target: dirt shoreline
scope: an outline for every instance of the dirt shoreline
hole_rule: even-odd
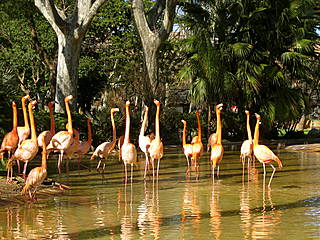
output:
[[[25,197],[27,196],[21,195],[21,191],[24,185],[24,180],[20,177],[17,176],[13,178],[13,184],[6,184],[6,177],[4,176],[0,176],[0,206],[4,206],[16,203],[17,204],[22,204],[28,201],[32,201]],[[37,188],[37,192],[36,196],[38,200],[50,196],[63,195],[64,191],[60,189],[60,184],[48,178]]]

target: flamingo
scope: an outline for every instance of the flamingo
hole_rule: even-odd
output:
[[[112,151],[115,147],[116,143],[116,128],[114,118],[114,114],[115,112],[119,112],[119,108],[112,108],[111,111],[111,119],[113,131],[113,140],[110,142],[105,142],[100,144],[95,150],[90,159],[91,160],[92,160],[97,156],[101,157],[97,166],[97,172],[99,168],[102,160],[103,158],[106,159],[110,155]],[[105,162],[103,168],[104,169],[105,167]]]
[[[199,111],[196,111],[196,115],[198,124],[198,135],[196,140],[194,136],[194,140],[196,141],[192,142],[192,161],[193,161],[196,168],[197,170],[199,167],[199,163],[198,161],[201,156],[203,152],[202,135],[201,131],[201,127],[200,116],[201,110],[197,110]]]
[[[246,123],[247,132],[248,136],[248,140],[246,140],[242,143],[241,147],[241,151],[240,158],[242,162],[243,166],[243,176],[244,174],[244,168],[245,160],[248,159],[248,170],[249,172],[249,167],[253,152],[253,143],[251,131],[250,125],[249,120],[250,122],[250,115],[249,111],[246,110],[245,113],[247,118]]]
[[[65,103],[68,121],[67,127],[67,131],[60,131],[53,136],[48,146],[47,147],[47,154],[49,155],[51,151],[55,151],[56,150],[60,152],[58,159],[58,163],[57,168],[58,166],[59,173],[61,173],[61,165],[64,153],[68,147],[72,144],[73,140],[73,136],[72,119],[71,113],[69,105],[69,101],[73,99],[73,95],[70,95],[64,98]]]
[[[269,181],[268,188],[270,189],[271,182],[273,177],[276,170],[276,168],[272,165],[272,161],[275,161],[278,165],[279,168],[282,168],[282,163],[281,161],[267,146],[259,144],[259,127],[261,123],[260,121],[261,119],[260,115],[256,113],[255,115],[257,120],[255,128],[253,145],[253,149],[254,155],[258,161],[262,163],[263,164],[264,174],[263,184],[265,185],[266,171],[265,164],[268,162],[273,169],[273,171]]]
[[[181,121],[183,124],[184,125],[183,132],[182,142],[184,154],[185,154],[188,166],[188,171],[190,166],[189,158],[193,157],[192,156],[192,144],[186,144],[186,130],[187,122],[185,120],[181,120]]]
[[[125,135],[123,144],[121,148],[121,155],[125,168],[125,182],[127,182],[127,164],[130,164],[131,166],[131,181],[132,183],[133,169],[133,164],[136,164],[137,162],[137,153],[136,148],[134,144],[130,143],[130,111],[129,113],[130,102],[128,101],[127,100],[125,105],[126,111],[126,120]]]
[[[22,195],[26,195],[27,191],[29,194],[29,198],[33,200],[34,199],[36,199],[35,196],[36,191],[38,186],[44,181],[47,176],[47,161],[46,163],[47,157],[47,153],[46,146],[45,135],[42,135],[42,140],[41,142],[43,143],[42,148],[42,163],[40,167],[33,168],[29,173],[24,186],[21,192]],[[33,195],[30,189],[31,187],[34,187]]]
[[[214,170],[217,165],[218,167],[217,172],[217,176],[219,176],[219,165],[222,158],[223,157],[224,149],[222,145],[222,136],[221,115],[222,108],[223,104],[218,104],[216,107],[217,126],[216,133],[217,139],[217,143],[211,146],[211,154],[210,158],[212,165],[212,175],[214,180]]]
[[[124,136],[122,136],[124,135],[120,136],[117,143],[118,147],[118,159],[120,163],[121,160],[121,148],[123,144],[124,140]]]
[[[158,160],[157,171],[157,177],[159,174],[160,159],[163,157],[163,144],[160,138],[160,125],[159,120],[160,116],[160,103],[158,100],[154,99],[154,103],[156,104],[157,109],[156,114],[155,125],[156,129],[155,138],[151,141],[149,149],[149,153],[150,155],[151,161],[153,168],[153,178],[154,176],[154,160],[156,159]]]
[[[87,154],[89,151],[91,147],[92,141],[92,137],[91,120],[89,119],[87,119],[87,124],[88,136],[87,141],[80,141],[78,145],[78,147],[76,153],[78,156],[78,166],[80,169],[80,158]]]
[[[87,141],[81,141],[78,146],[77,152],[79,155],[83,155],[87,154],[90,149],[92,142],[92,137],[91,120],[89,119],[87,119],[87,124],[88,136]]]
[[[40,133],[37,140],[38,140],[38,146],[42,148],[43,146],[43,138],[47,147],[50,142],[51,138],[55,135],[55,123],[53,113],[53,107],[55,103],[54,101],[48,103],[50,118],[50,130],[46,130]],[[44,138],[41,137],[44,136]]]
[[[30,134],[30,128],[29,124],[27,111],[26,106],[26,101],[31,98],[29,97],[31,96],[27,95],[21,98],[22,106],[24,121],[24,126],[21,126],[17,127],[18,134],[19,138],[19,141],[18,146],[20,146],[22,142],[28,138]]]
[[[69,168],[68,166],[69,162],[69,160],[71,160],[74,156],[78,148],[80,141],[80,134],[78,130],[74,129],[73,130],[73,140],[70,146],[64,152],[67,159],[67,173]],[[68,127],[67,128],[68,130]]]
[[[15,102],[12,102],[13,118],[13,126],[12,131],[9,132],[5,135],[1,144],[0,155],[1,153],[1,159],[3,160],[4,151],[7,151],[8,153],[8,158],[9,160],[12,154],[13,154],[17,147],[18,146],[19,138],[17,130],[17,122],[18,124],[17,115],[17,107]]]
[[[37,101],[33,101],[28,104],[28,106],[31,129],[31,139],[27,139],[23,141],[19,147],[17,149],[9,161],[20,160],[24,162],[25,164],[24,163],[23,177],[26,178],[26,173],[28,162],[32,160],[36,155],[38,151],[38,144],[37,139],[36,130],[33,112],[33,108],[37,103]],[[12,172],[11,173],[11,177],[8,181],[9,183],[12,182]],[[9,174],[10,169],[9,167],[8,172]],[[12,171],[12,166],[11,168],[11,172]]]
[[[207,151],[208,153],[212,145],[214,145],[217,141],[217,137],[216,133],[213,133],[209,136],[208,141],[207,147]]]
[[[148,156],[148,150],[150,146],[151,141],[149,136],[145,136],[144,134],[148,117],[148,111],[149,109],[146,105],[145,107],[145,112],[143,121],[140,132],[139,139],[139,145],[140,149],[144,152],[146,160],[145,161],[145,165],[144,178],[146,178],[146,174],[149,163]]]

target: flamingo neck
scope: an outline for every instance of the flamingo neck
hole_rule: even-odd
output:
[[[49,106],[50,122],[50,131],[52,137],[55,133],[55,124],[53,112],[53,106]]]
[[[92,141],[92,132],[91,125],[90,121],[87,121],[88,135],[88,140],[87,140],[91,145]]]
[[[73,134],[72,122],[72,118],[70,108],[69,103],[66,99],[65,101],[66,111],[67,112],[68,124],[68,132],[72,134]]]
[[[115,145],[116,141],[116,128],[114,118],[113,112],[111,112],[111,119],[113,131],[113,141],[112,139],[113,145]],[[90,138],[91,136],[91,131],[90,133]],[[89,125],[88,126],[89,128]]]
[[[22,98],[22,107],[24,120],[25,128],[29,129],[30,128],[28,118],[26,106],[26,99],[24,98]]]
[[[45,137],[46,136],[42,135],[43,148],[42,155],[42,165],[41,163],[42,168],[45,168],[46,170],[47,166],[47,160],[46,162],[47,158],[47,147],[45,141]]]
[[[186,144],[186,123],[184,123],[183,133],[182,142],[183,146],[187,145]]]
[[[37,141],[36,130],[34,118],[33,111],[33,106],[30,102],[28,106],[29,112],[30,121],[31,129],[31,140],[35,141],[36,143]]]
[[[199,114],[195,115],[197,116],[198,126],[198,134],[199,140],[197,141],[202,142],[202,136],[201,131],[202,133],[201,128],[201,126]]]
[[[258,145],[259,139],[259,130],[260,120],[257,119],[256,125],[255,125],[254,140],[254,145]]]
[[[126,121],[125,132],[124,143],[129,143],[130,141],[129,137],[130,131],[130,119],[129,106],[126,106]]]
[[[222,133],[221,118],[220,111],[218,111],[216,112],[217,120],[217,128],[216,132],[217,138],[217,144],[221,144],[222,140],[222,135],[221,137]]]
[[[156,127],[156,132],[155,139],[160,140],[160,128],[159,119],[160,111],[160,107],[161,106],[157,105],[156,118],[156,123],[155,121]]]
[[[13,131],[17,132],[17,127],[18,123],[17,116],[17,107],[15,106],[11,107],[13,108]]]
[[[148,111],[146,108],[143,121],[140,132],[140,136],[144,136],[144,134],[145,130],[148,117]]]
[[[247,120],[246,124],[247,128],[248,140],[251,141],[252,141],[252,135],[250,125],[249,121],[250,123],[250,117],[251,116],[247,115]]]

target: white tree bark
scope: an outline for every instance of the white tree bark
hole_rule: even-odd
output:
[[[98,10],[106,0],[97,0],[93,1],[89,0],[77,0],[75,8],[70,16],[66,16],[64,12],[58,9],[53,0],[35,0],[35,5],[40,11],[50,24],[56,33],[58,40],[58,53],[57,76],[55,100],[59,103],[55,107],[55,112],[60,112],[64,111],[64,97],[71,94],[75,97],[77,97],[77,90],[78,70],[81,44],[93,18],[96,14]]]
[[[147,103],[151,102],[153,98],[157,97],[157,90],[159,81],[158,78],[159,69],[158,62],[160,48],[162,43],[167,39],[169,35],[172,30],[175,14],[176,0],[157,0],[152,8],[147,13],[144,11],[144,7],[143,0],[132,0],[132,6],[133,12],[136,25],[142,44],[144,56],[145,69],[146,73],[144,87],[145,85],[145,96]]]

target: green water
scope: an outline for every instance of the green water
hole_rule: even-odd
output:
[[[85,165],[91,165],[92,171],[84,169],[78,171],[76,161],[70,163],[70,172],[67,177],[64,168],[62,176],[57,175],[55,169],[56,159],[50,159],[49,177],[71,186],[71,190],[65,190],[62,195],[52,196],[39,192],[38,200],[34,202],[27,201],[23,204],[14,204],[0,208],[0,239],[229,239],[320,239],[320,153],[274,151],[282,160],[284,167],[276,172],[272,184],[272,190],[263,192],[262,184],[263,170],[260,163],[256,163],[257,169],[252,171],[251,180],[247,181],[247,172],[242,182],[242,169],[238,151],[226,151],[220,167],[220,176],[213,184],[207,153],[201,158],[200,175],[197,180],[194,173],[188,178],[185,174],[186,161],[180,147],[176,149],[166,150],[160,166],[159,181],[143,180],[143,156],[140,155],[139,169],[134,170],[133,183],[123,184],[123,166],[118,162],[116,154],[109,159],[104,174],[97,173],[94,168],[98,161],[81,161]],[[267,182],[272,169],[267,166]]]

